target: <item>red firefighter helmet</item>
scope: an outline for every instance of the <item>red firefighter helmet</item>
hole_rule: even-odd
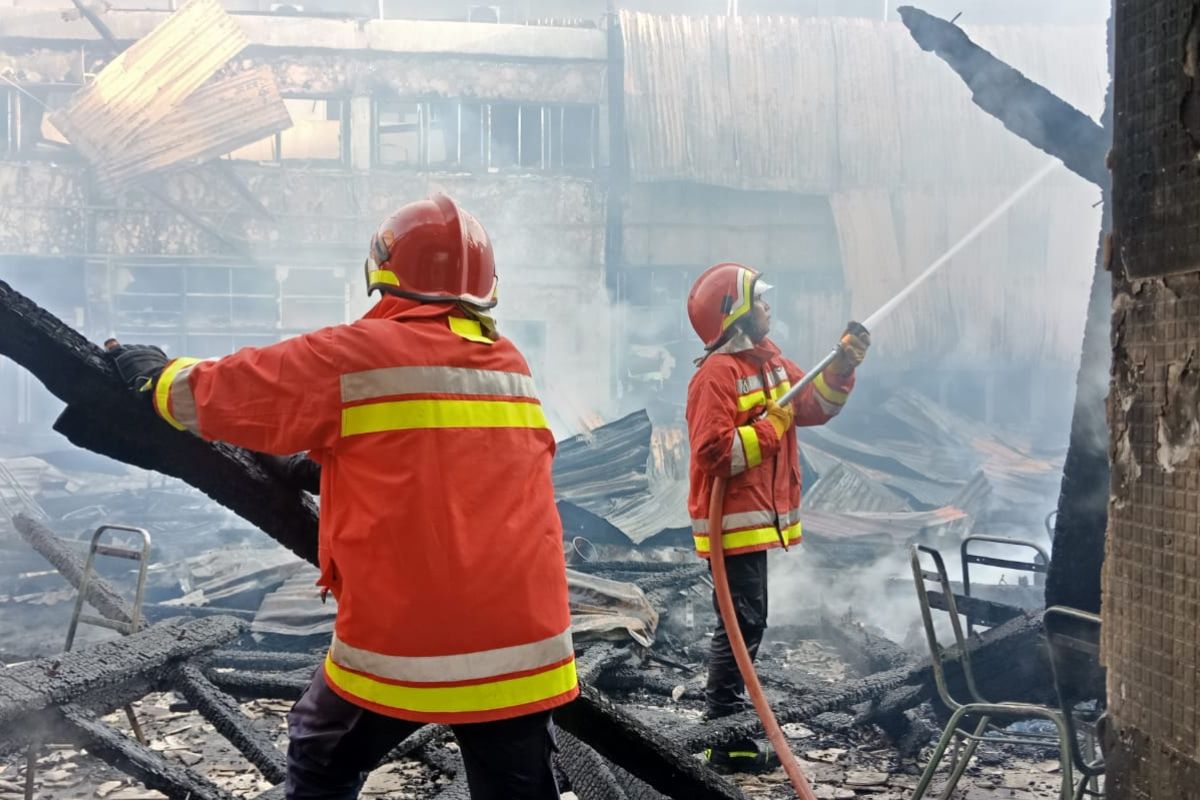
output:
[[[373,237],[365,266],[368,294],[376,290],[426,302],[459,301],[481,309],[492,308],[497,302],[494,256],[489,237],[481,224],[446,195],[438,193],[427,199],[406,204],[384,220]]]
[[[751,311],[760,273],[755,269],[736,263],[721,263],[707,269],[694,283],[687,300],[688,315],[692,326],[703,342],[706,350],[711,350],[722,343],[732,325]],[[759,289],[769,288],[764,284]]]

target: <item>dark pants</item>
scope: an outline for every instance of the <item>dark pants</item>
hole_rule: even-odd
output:
[[[756,657],[767,624],[768,600],[767,551],[760,551],[727,557],[725,561],[729,586],[740,630],[752,660]],[[714,589],[713,606],[719,616],[711,643],[706,693],[707,715],[712,718],[728,715],[743,710],[747,704],[742,694],[744,686],[720,612]]]
[[[368,774],[401,741],[423,725],[368,711],[343,699],[327,686],[323,670],[319,668],[310,685],[288,714],[289,739],[285,797],[289,800],[355,800]],[[501,721],[452,726],[460,747],[473,800],[558,800],[559,793],[550,762],[554,747],[552,724],[549,711]]]

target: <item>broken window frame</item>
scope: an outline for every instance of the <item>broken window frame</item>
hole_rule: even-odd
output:
[[[75,84],[48,83],[23,85],[19,88],[6,84],[0,86],[5,95],[0,100],[5,109],[4,130],[4,143],[0,151],[0,156],[10,159],[52,159],[56,161],[69,161],[82,159],[81,154],[71,145],[48,139],[41,135],[42,126],[46,115],[65,106],[73,94],[81,87]]]
[[[351,138],[351,126],[350,99],[341,95],[329,94],[282,94],[281,99],[285,101],[293,100],[335,102],[339,104],[339,144],[337,156],[328,158],[314,158],[290,157],[283,151],[284,131],[280,131],[250,144],[253,145],[265,140],[272,140],[272,157],[268,159],[254,159],[246,157],[233,158],[232,153],[224,155],[226,159],[251,163],[284,163],[320,165],[346,165],[350,164]]]
[[[372,107],[372,167],[384,169],[440,169],[495,172],[535,171],[560,173],[593,172],[599,167],[600,109],[598,104],[533,103],[518,101],[475,101],[464,99],[450,100],[434,97],[376,97]],[[417,106],[417,153],[415,159],[400,161],[384,160],[380,140],[383,115],[388,107]],[[456,113],[454,158],[440,161],[430,159],[431,123],[434,105],[454,105]],[[567,159],[567,115],[587,113],[586,158]],[[499,111],[507,112],[515,110],[511,140],[515,145],[515,154],[501,162],[497,136]],[[464,126],[464,109],[479,109],[479,147],[477,158],[472,142],[465,140],[473,137],[474,125]],[[528,152],[527,121],[534,114],[538,119],[537,156],[532,158]]]

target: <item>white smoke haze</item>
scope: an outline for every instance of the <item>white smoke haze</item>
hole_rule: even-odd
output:
[[[660,266],[606,264],[605,165],[594,174],[579,179],[516,174],[420,175],[411,184],[446,189],[482,221],[496,244],[501,299],[495,313],[501,333],[513,339],[528,358],[557,437],[569,436],[645,405],[661,428],[681,427],[684,391],[700,348],[683,315],[687,284],[707,266],[727,258],[757,264],[756,250],[735,237],[704,247],[681,233],[676,261],[656,253]],[[885,322],[873,333],[877,344],[845,413],[831,429],[854,437],[865,411],[910,387],[959,414],[1027,443],[1035,454],[1061,458],[1067,444],[1100,211],[1092,206],[1100,192],[1062,169],[1031,205],[1020,204],[977,244],[944,268],[950,276],[913,300],[929,311],[925,322],[948,332],[926,351],[905,350],[894,342],[919,339],[906,327]],[[918,612],[905,550],[841,570],[822,565],[801,547],[791,554],[772,553],[771,624],[787,624],[817,606],[852,614],[902,643],[913,644]],[[1103,103],[1103,86],[1078,87],[1051,52],[1005,51],[1016,35],[1009,26],[1065,25],[1087,27],[1102,36],[1109,0],[1007,0],[930,0],[918,6],[947,20],[953,16],[976,41],[1098,120]],[[787,354],[805,367],[828,350],[863,298],[848,297],[849,275],[840,275],[833,286],[812,286],[810,273],[779,267],[766,275],[777,288],[775,335]],[[16,365],[0,362],[0,457],[45,447],[58,402],[36,384],[17,377]],[[0,276],[98,341],[109,330],[88,316],[78,288],[36,278],[39,253],[0,253]],[[948,195],[902,187],[891,199],[909,277],[963,230],[947,222],[921,240],[904,225],[904,212],[947,202]],[[766,0],[756,5],[743,0],[739,14],[798,13],[824,17],[847,16],[896,22],[895,3],[882,0],[803,0],[787,9]],[[693,186],[685,191],[713,204],[712,218],[733,217],[754,205],[779,218],[791,213],[795,203],[781,199],[774,207],[758,193]],[[347,281],[346,314],[323,320],[330,325],[356,319],[375,300],[367,298],[359,274],[376,214],[361,213],[362,253],[344,258]],[[1048,544],[1042,520],[1057,504],[1057,485],[1031,501],[1024,518],[976,532],[1018,536]],[[502,21],[571,16],[600,19],[603,8],[546,2],[502,7]],[[641,0],[621,7],[666,13],[725,14],[727,1],[684,0],[664,4]],[[996,272],[1012,276],[1006,297],[979,294],[969,305],[938,302]],[[834,243],[830,271],[849,272],[850,242],[838,236],[832,211],[818,239]],[[996,186],[956,185],[950,201],[997,195]],[[431,2],[422,13],[435,18],[460,19],[462,4]],[[1101,398],[1108,389],[1107,368],[1086,374],[1085,389]],[[663,368],[636,382],[629,375],[633,355]],[[634,227],[646,221],[628,213],[625,261],[634,262]],[[882,287],[897,288],[894,264],[873,264]],[[634,302],[630,297],[657,274],[652,301]],[[1055,230],[1056,250],[1041,261],[1028,255],[1046,242]],[[960,578],[956,547],[944,548],[953,581]],[[1018,347],[1012,340],[1025,326],[1040,341]],[[664,223],[649,233],[660,245],[672,226]],[[933,71],[950,72],[933,54],[925,54]],[[981,570],[979,580],[996,583],[1001,575]],[[421,195],[391,197],[394,207]],[[963,209],[954,223],[969,223],[973,217]],[[995,157],[984,150],[971,155],[982,162]],[[1102,423],[1090,426],[1099,440],[1106,432]],[[763,236],[796,233],[780,226]],[[605,272],[624,268],[618,282]],[[835,293],[845,305],[825,305]],[[3,196],[19,206],[20,194]]]

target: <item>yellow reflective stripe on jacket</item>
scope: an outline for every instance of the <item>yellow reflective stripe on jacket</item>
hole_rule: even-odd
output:
[[[779,531],[773,527],[764,527],[722,534],[722,546],[725,551],[741,548],[780,542]],[[710,553],[710,537],[706,534],[695,534],[693,538],[698,552],[703,553]]]
[[[779,384],[770,388],[767,393],[760,389],[744,394],[739,395],[738,400],[738,410],[743,412],[759,405],[765,405],[767,395],[773,400],[778,400],[785,393],[789,390],[791,386],[790,382],[785,380]]]
[[[543,669],[563,662],[574,654],[571,632],[568,628],[561,633],[538,641],[488,650],[438,656],[400,656],[383,654],[349,645],[334,634],[328,653],[334,662],[346,668],[387,680],[414,683],[475,682],[501,676]]]
[[[773,526],[722,533],[722,546],[725,551],[767,544],[782,543],[789,546],[802,541],[802,524],[797,522],[781,531]],[[693,538],[697,551],[702,554],[710,553],[710,538],[708,534],[694,533]]]
[[[443,399],[415,399],[368,404],[344,408],[342,412],[342,437],[386,431],[453,428],[522,428],[545,429],[549,427],[540,404],[535,402]]]
[[[495,341],[488,337],[484,331],[481,323],[477,320],[459,317],[452,316],[448,318],[450,329],[459,336],[470,341],[493,345]]]
[[[814,380],[812,385],[817,393],[825,400],[835,405],[844,405],[848,397],[847,393],[838,391],[829,386],[824,377],[824,373],[820,373]]]
[[[571,691],[577,684],[575,659],[543,672],[486,682],[452,686],[419,686],[388,683],[342,668],[328,655],[325,661],[326,677],[344,692],[380,706],[419,713],[466,713],[518,707],[550,699]]]
[[[197,430],[195,405],[187,379],[187,372],[192,365],[199,363],[200,359],[190,358],[177,358],[168,363],[159,377],[155,386],[154,407],[158,414],[177,430]]]
[[[746,467],[751,468],[761,464],[762,458],[760,444],[755,430],[752,425],[744,425],[736,428],[736,431],[744,450]]]
[[[536,399],[537,395],[532,377],[523,373],[453,367],[427,366],[406,366],[375,369],[346,374],[341,377],[341,402],[348,403],[395,395],[417,394],[491,395]]]

